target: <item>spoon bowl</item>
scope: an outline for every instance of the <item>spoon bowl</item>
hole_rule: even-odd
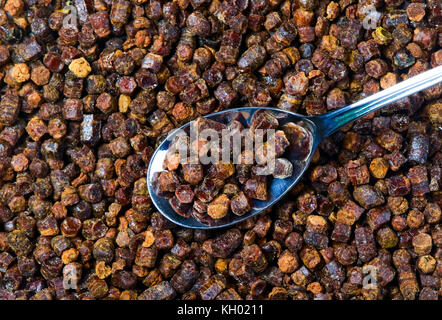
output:
[[[245,107],[234,109],[222,111],[205,116],[205,118],[226,124],[233,118],[240,117],[241,121],[249,127],[255,112],[263,110],[273,113],[278,119],[281,126],[290,122],[294,123],[305,129],[309,137],[309,145],[308,152],[300,157],[295,149],[289,147],[285,156],[293,165],[293,173],[289,178],[283,179],[272,179],[268,186],[269,201],[252,199],[251,204],[251,211],[241,216],[230,214],[224,218],[215,220],[210,225],[204,224],[192,217],[186,218],[176,213],[171,207],[167,198],[159,197],[155,192],[151,182],[154,180],[154,175],[164,170],[162,166],[167,154],[170,145],[178,133],[183,131],[189,133],[190,126],[192,122],[186,124],[170,133],[158,147],[153,155],[148,168],[147,177],[149,193],[153,203],[157,208],[161,208],[161,213],[169,220],[178,225],[189,228],[211,229],[229,226],[245,220],[259,213],[273,205],[297,183],[307,168],[310,162],[319,141],[318,131],[315,123],[307,117],[294,113],[276,108],[264,107]]]
[[[293,174],[285,179],[272,179],[268,189],[269,201],[252,200],[251,211],[242,216],[231,214],[222,219],[214,220],[209,224],[204,224],[192,217],[186,218],[176,213],[169,203],[168,199],[159,197],[155,192],[152,184],[155,175],[164,170],[163,165],[168,149],[174,138],[182,130],[189,133],[191,121],[170,133],[157,148],[152,157],[148,168],[147,177],[148,190],[153,203],[164,216],[175,224],[188,228],[207,229],[212,229],[230,226],[250,218],[272,206],[288,192],[300,179],[308,167],[315,151],[320,142],[343,126],[351,122],[398,100],[409,96],[434,85],[439,84],[442,80],[442,65],[400,82],[391,87],[374,94],[350,105],[326,114],[317,116],[304,116],[285,110],[267,107],[246,107],[222,111],[205,116],[205,118],[226,124],[232,119],[240,118],[249,128],[253,115],[259,110],[265,110],[277,117],[280,125],[291,122],[304,128],[309,136],[307,152],[300,157],[296,149],[289,148],[284,155],[293,164]]]

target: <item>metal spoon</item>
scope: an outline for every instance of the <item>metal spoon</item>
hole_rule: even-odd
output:
[[[311,138],[309,152],[301,160],[298,154],[289,151],[286,157],[293,163],[293,173],[291,177],[284,179],[272,179],[269,188],[269,201],[252,200],[252,211],[242,216],[237,216],[230,213],[226,218],[220,219],[209,225],[203,224],[192,217],[186,218],[181,216],[174,211],[170,205],[168,199],[158,197],[155,193],[152,185],[153,177],[156,172],[163,171],[162,165],[171,142],[179,130],[188,130],[190,123],[185,124],[180,128],[173,131],[158,147],[152,157],[148,168],[147,177],[148,190],[153,203],[164,216],[176,224],[188,228],[211,229],[225,227],[232,225],[247,219],[259,213],[273,205],[289,191],[300,179],[308,167],[315,150],[322,140],[329,136],[343,126],[391,103],[437,84],[442,81],[442,65],[408,79],[350,105],[329,113],[317,116],[304,116],[277,108],[249,107],[226,110],[206,116],[206,118],[226,123],[235,115],[241,114],[250,126],[251,117],[256,111],[264,109],[279,114],[280,124],[291,122],[300,125],[310,133]]]

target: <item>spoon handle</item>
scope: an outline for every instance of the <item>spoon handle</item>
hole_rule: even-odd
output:
[[[324,138],[329,136],[343,126],[355,120],[398,100],[437,84],[442,81],[442,66],[438,66],[420,74],[403,81],[393,86],[381,91],[350,105],[329,113],[311,118],[318,127],[320,135]]]

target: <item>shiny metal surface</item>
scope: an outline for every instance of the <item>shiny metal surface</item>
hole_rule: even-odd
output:
[[[284,116],[279,121],[281,125],[290,122],[300,125],[309,131],[311,135],[310,151],[304,159],[299,159],[296,153],[291,150],[284,156],[293,162],[293,175],[286,179],[272,179],[269,187],[270,201],[252,200],[252,210],[244,216],[238,216],[231,214],[212,225],[203,224],[192,217],[185,218],[177,214],[172,208],[167,199],[158,197],[154,192],[152,185],[152,179],[155,172],[163,171],[162,166],[166,153],[173,138],[180,129],[188,132],[191,122],[173,131],[159,146],[152,157],[149,166],[147,176],[148,190],[154,205],[168,219],[178,225],[190,228],[211,229],[230,226],[247,219],[259,213],[273,205],[291,189],[299,180],[307,169],[316,148],[323,139],[347,124],[397,100],[408,96],[432,86],[442,81],[442,66],[439,66],[395,85],[348,106],[323,115],[310,117],[304,116],[280,109],[257,107],[248,107],[226,110],[206,116],[206,118],[221,122],[226,124],[234,115],[241,114],[244,120],[250,125],[250,121],[255,111],[264,109]]]

